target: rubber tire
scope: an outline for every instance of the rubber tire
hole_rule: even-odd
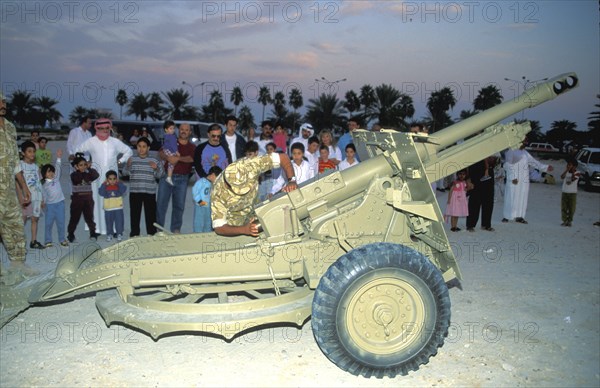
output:
[[[450,300],[448,290],[439,270],[422,254],[410,248],[391,243],[376,243],[357,248],[339,258],[324,274],[316,290],[312,305],[312,328],[316,341],[323,352],[331,361],[343,370],[355,375],[380,378],[387,376],[392,378],[399,374],[404,376],[410,371],[416,371],[421,364],[426,364],[442,345],[447,334],[450,321]],[[412,317],[421,321],[411,323],[419,332],[411,337],[411,331],[396,330],[391,340],[376,339],[361,333],[365,325],[375,333],[381,335],[376,319],[372,319],[380,305],[390,305],[403,308],[402,313],[411,303],[422,317]],[[396,329],[407,327],[399,315],[389,314],[388,318]],[[374,286],[381,286],[391,291],[392,297],[383,294],[375,295],[374,301],[367,300],[377,293]],[[365,314],[355,307],[368,305]],[[403,296],[397,297],[396,291],[400,295],[409,294],[407,304]]]

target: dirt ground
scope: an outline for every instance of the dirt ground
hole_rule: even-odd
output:
[[[107,327],[97,311],[93,296],[57,305],[30,308],[0,330],[0,386],[379,386],[383,387],[418,386],[599,386],[600,323],[600,242],[600,228],[592,226],[600,217],[600,193],[579,191],[577,211],[572,228],[560,227],[560,181],[555,185],[531,184],[527,217],[529,224],[502,223],[502,197],[495,204],[493,220],[494,233],[477,229],[474,233],[464,232],[464,220],[459,221],[462,232],[448,233],[463,274],[463,290],[451,288],[452,314],[450,331],[444,345],[428,364],[407,376],[380,380],[353,376],[339,369],[326,358],[315,343],[309,320],[301,329],[293,327],[274,327],[252,332],[228,342],[218,338],[195,335],[172,335],[155,341],[143,333],[118,325]],[[29,252],[27,260],[34,267],[44,271],[53,270],[59,257],[67,253],[67,248],[52,248],[43,251]],[[191,232],[191,201],[188,193],[188,201],[183,233]],[[565,165],[560,161],[550,161],[555,167],[554,175],[558,177]],[[86,235],[81,224],[76,237],[82,242]],[[445,203],[446,194],[438,193],[439,202]],[[6,252],[0,247],[3,260],[6,265]],[[55,142],[54,149],[65,142]],[[100,240],[102,246],[113,244]],[[37,236],[43,238],[43,229]]]

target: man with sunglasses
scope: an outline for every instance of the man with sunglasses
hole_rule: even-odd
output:
[[[222,128],[219,124],[213,123],[208,130],[208,140],[197,147],[194,154],[194,165],[196,173],[200,178],[207,176],[211,167],[216,166],[220,167],[223,171],[232,161],[232,156],[229,148],[223,144]]]

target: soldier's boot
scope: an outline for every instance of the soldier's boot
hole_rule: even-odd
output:
[[[23,261],[11,261],[11,265],[9,269],[12,272],[17,272],[21,274],[25,277],[31,277],[39,275],[40,273],[39,271],[29,266]]]

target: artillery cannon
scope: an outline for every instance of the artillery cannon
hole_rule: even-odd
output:
[[[347,170],[322,175],[302,184],[296,191],[280,194],[256,206],[255,212],[263,230],[258,237],[222,237],[212,233],[180,235],[159,234],[125,241],[104,249],[95,244],[79,245],[60,260],[55,271],[0,290],[0,326],[28,307],[71,300],[76,297],[96,293],[97,308],[107,324],[122,323],[146,332],[156,339],[166,333],[194,331],[215,334],[228,338],[267,324],[282,323],[302,326],[310,316],[315,339],[326,356],[339,367],[355,375],[383,377],[409,373],[428,361],[443,343],[450,321],[450,304],[448,285],[460,281],[461,274],[442,224],[442,215],[430,183],[506,148],[519,146],[529,129],[529,124],[495,124],[500,120],[551,99],[577,86],[578,78],[569,72],[526,91],[520,96],[429,136],[384,130],[376,133],[360,130],[352,134],[362,163]]]

